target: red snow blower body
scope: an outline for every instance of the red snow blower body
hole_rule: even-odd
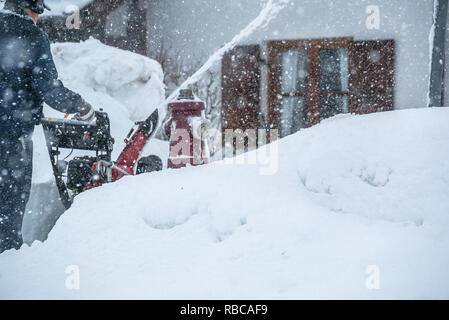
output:
[[[96,120],[92,123],[82,122],[74,120],[44,118],[42,122],[56,182],[62,202],[67,209],[71,206],[74,196],[86,190],[98,187],[106,183],[114,182],[126,176],[162,170],[162,161],[158,156],[140,157],[143,149],[156,131],[159,119],[157,109],[148,119],[142,122],[137,122],[135,127],[130,132],[125,140],[126,146],[116,161],[112,161],[111,157],[113,149],[114,140],[110,133],[110,122],[108,116],[105,112],[96,112]],[[89,151],[91,154],[87,156],[77,156],[69,161],[65,161],[75,150]],[[70,155],[60,161],[61,149],[71,149]]]

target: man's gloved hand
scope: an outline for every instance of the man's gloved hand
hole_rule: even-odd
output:
[[[85,101],[82,107],[81,106],[80,112],[74,115],[73,119],[76,120],[86,122],[90,122],[94,120],[95,118],[95,112],[92,106],[86,102]]]

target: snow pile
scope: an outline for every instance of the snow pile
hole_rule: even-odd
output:
[[[62,80],[66,85],[84,93],[93,99],[92,103],[107,110],[107,107],[101,99],[103,94],[107,95],[121,104],[121,108],[127,113],[126,118],[132,121],[145,120],[163,100],[165,96],[163,81],[163,72],[161,66],[155,61],[144,56],[104,45],[99,41],[92,38],[80,44],[68,43],[60,43],[52,46],[53,55]]]
[[[47,241],[0,255],[0,298],[204,298],[208,299],[223,298],[449,298],[449,162],[449,108],[398,111],[362,116],[339,116],[277,142],[280,158],[273,158],[279,169],[274,175],[264,176],[257,165],[234,165],[215,163],[207,166],[168,171],[128,178],[80,195],[72,208],[61,218]],[[75,282],[79,270],[79,290],[70,290]],[[269,154],[273,145],[259,150]]]

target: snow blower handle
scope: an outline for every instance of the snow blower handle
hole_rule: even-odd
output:
[[[95,119],[95,111],[94,109],[89,103],[85,102],[84,103],[80,109],[80,111],[74,115],[72,119],[85,122],[93,122]]]

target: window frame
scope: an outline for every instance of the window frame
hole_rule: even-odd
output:
[[[280,84],[279,70],[280,65],[278,59],[280,53],[293,50],[307,50],[308,54],[308,89],[306,95],[300,95],[307,97],[308,103],[308,126],[312,126],[320,122],[320,97],[323,95],[347,95],[349,100],[349,90],[344,92],[321,92],[320,85],[320,49],[348,49],[349,53],[350,45],[353,41],[353,37],[343,37],[341,38],[307,39],[305,40],[275,40],[267,42],[268,52],[268,91],[267,96],[268,104],[268,121],[271,128],[278,128],[280,119],[280,112],[278,96],[282,94],[283,97],[291,96],[279,92]]]

